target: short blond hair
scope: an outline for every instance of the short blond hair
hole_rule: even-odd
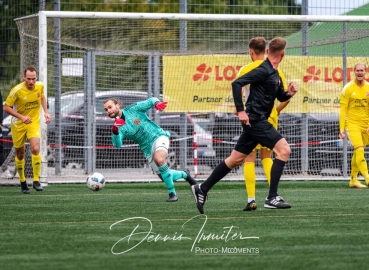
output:
[[[366,70],[366,65],[363,63],[356,63],[354,67],[354,69],[355,71],[358,65],[363,65],[364,66],[364,70]]]

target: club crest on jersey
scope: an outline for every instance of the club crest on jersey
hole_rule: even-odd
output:
[[[366,96],[368,97],[369,96],[369,92],[366,92]]]
[[[40,93],[37,93],[37,97],[40,98]]]
[[[134,121],[135,124],[138,125],[140,124],[140,120],[136,118]]]

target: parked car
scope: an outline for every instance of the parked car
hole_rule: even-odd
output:
[[[242,132],[242,127],[240,122],[237,116],[231,113],[216,113],[212,135],[213,135],[213,142],[214,140],[213,147],[216,154],[216,158],[218,163],[228,157],[233,149],[239,137]]]
[[[343,163],[343,152],[338,139],[339,127],[337,114],[292,114],[282,113],[279,117],[279,132],[285,137],[291,148],[291,154],[284,170],[284,174],[296,174],[304,172],[313,175],[320,175],[326,170],[332,173],[338,172],[342,173]],[[216,152],[216,158],[222,160],[229,156],[242,131],[241,125],[237,117],[233,114],[216,114],[213,132],[214,148]],[[352,147],[348,146],[348,155],[352,154]],[[259,158],[256,166],[261,166]]]
[[[285,168],[286,173],[299,173],[305,170],[309,174],[314,175],[318,175],[322,174],[323,170],[338,171],[342,174],[342,162],[343,158],[341,150],[337,149],[338,135],[339,133],[338,114],[290,114],[282,113],[279,117],[279,125],[278,129],[290,145],[291,153],[289,160]]]
[[[10,116],[5,112],[3,112],[3,123],[2,129],[3,151],[4,159],[6,159],[10,152],[13,146],[11,135],[10,126],[5,124],[4,123],[7,123],[8,119],[10,119]],[[5,103],[6,102],[3,102],[3,106]],[[4,168],[3,170],[5,170]]]
[[[138,168],[147,166],[147,163],[139,147],[132,141],[124,139],[123,148],[117,149],[112,146],[111,137],[111,127],[114,121],[106,115],[103,106],[104,101],[109,98],[115,98],[123,102],[124,106],[149,98],[146,92],[129,91],[98,91],[96,95],[95,117],[96,133],[94,137],[96,146],[96,168]],[[180,163],[180,149],[186,149],[187,159],[187,163],[192,163],[193,159],[193,142],[192,138],[194,129],[199,136],[198,139],[198,157],[200,163],[208,162],[208,159],[216,154],[212,149],[212,137],[211,133],[203,128],[205,122],[204,118],[188,115],[183,117],[179,114],[160,112],[158,118],[154,110],[152,114],[162,128],[171,132],[171,143],[170,150],[168,154],[168,163],[170,167],[177,167]],[[86,105],[84,101],[84,92],[77,91],[63,94],[61,98],[61,105],[62,153],[62,166],[84,167],[85,163],[85,155],[86,147],[84,130],[86,123],[85,119],[86,111]],[[48,127],[48,162],[49,166],[53,166],[55,162],[55,150],[57,146],[57,133],[55,117],[55,97],[48,97],[49,111],[52,116],[52,120]],[[10,126],[10,118],[3,122],[6,126]],[[183,147],[182,137],[185,137],[184,143],[185,147]]]

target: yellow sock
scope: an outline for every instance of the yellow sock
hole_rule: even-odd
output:
[[[271,173],[271,167],[272,169],[273,162],[272,158],[265,158],[262,160],[262,164],[264,171],[265,174],[268,182],[268,185],[270,185]]]
[[[16,169],[19,175],[19,178],[21,182],[25,182],[26,180],[24,172],[25,163],[25,159],[19,160],[16,156],[15,159]]]
[[[41,155],[40,153],[36,155],[32,154],[32,159],[33,177],[34,181],[39,181],[39,177],[41,170]]]
[[[255,198],[255,192],[256,180],[255,163],[251,162],[245,162],[244,165],[244,176],[246,188],[246,191],[248,198]]]
[[[360,171],[363,177],[364,176],[366,179],[368,176],[368,170],[367,165],[364,154],[364,147],[363,149],[362,147],[357,149],[353,152],[355,152],[356,160],[356,164]]]
[[[351,179],[357,179],[359,171],[359,169],[356,163],[356,156],[354,151],[351,161]]]

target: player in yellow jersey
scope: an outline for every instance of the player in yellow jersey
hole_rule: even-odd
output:
[[[369,144],[369,83],[365,80],[366,68],[366,64],[358,63],[354,66],[355,79],[346,84],[340,94],[340,106],[339,129],[340,129],[339,138],[342,139],[345,137],[345,129],[349,139],[353,146],[354,150],[351,162],[351,178],[349,183],[349,187],[354,188],[366,188],[369,184],[369,178],[368,169],[364,154],[364,147]],[[359,171],[365,179],[366,185],[361,184],[357,177]]]
[[[33,188],[37,191],[42,191],[43,189],[39,181],[39,177],[41,169],[40,138],[40,126],[41,105],[44,111],[44,115],[46,124],[50,123],[51,119],[47,109],[47,103],[44,94],[44,87],[42,83],[37,81],[37,69],[33,66],[28,66],[24,71],[23,77],[24,81],[11,89],[3,107],[3,110],[7,113],[13,116],[11,122],[11,129],[13,142],[16,153],[15,161],[17,170],[21,184],[21,191],[25,194],[29,194],[30,191],[26,182],[24,171],[25,163],[25,143],[27,139],[30,144],[32,155],[33,181]]]
[[[244,176],[247,194],[248,198],[246,207],[242,210],[247,211],[256,210],[257,206],[255,200],[256,173],[255,168],[255,163],[257,154],[256,150],[260,150],[260,156],[263,168],[269,185],[270,182],[270,174],[271,168],[273,164],[272,155],[272,150],[269,149],[260,145],[259,145],[244,159]],[[262,37],[255,37],[250,40],[249,45],[249,50],[250,56],[253,62],[249,64],[242,67],[238,73],[238,77],[242,76],[261,64],[264,60],[264,56],[266,51],[266,40]],[[276,130],[278,127],[278,116],[281,110],[285,108],[289,102],[289,100],[279,104],[278,107],[274,106],[270,116],[268,120],[273,126]],[[284,89],[288,89],[287,88],[284,75],[278,68],[278,72]],[[248,95],[248,89],[244,89],[246,90],[246,98]]]

